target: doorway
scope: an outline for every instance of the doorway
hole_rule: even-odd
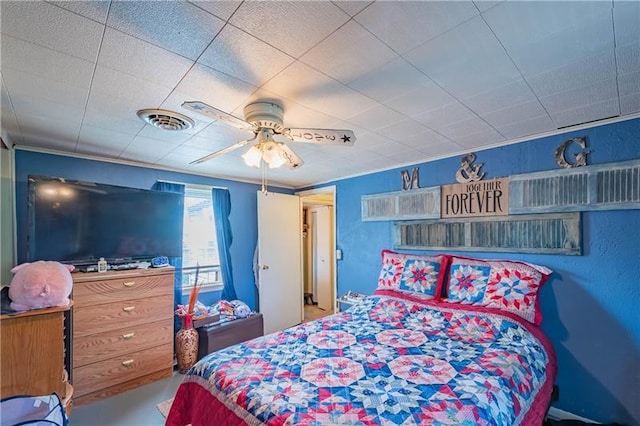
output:
[[[335,312],[336,300],[336,292],[335,237],[335,187],[327,187],[296,194],[301,197],[303,212],[303,229],[302,236],[303,258],[303,276],[304,318],[305,322],[331,315]]]

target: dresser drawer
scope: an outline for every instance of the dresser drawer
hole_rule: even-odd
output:
[[[73,338],[73,359],[74,367],[80,367],[92,363],[105,360],[110,358],[161,345],[173,345],[173,322],[165,320],[134,326],[129,326],[119,329]]]
[[[172,324],[173,312],[173,294],[148,298],[135,299],[86,307],[78,307],[74,309],[73,331],[74,339],[91,334],[120,329],[126,327],[136,326],[165,319]]]
[[[130,273],[129,274],[110,276],[92,281],[86,282],[79,278],[74,281],[73,296],[76,308],[96,305],[144,297],[152,297],[173,294],[173,275],[160,275],[142,276]]]
[[[74,369],[74,395],[79,397],[104,388],[122,383],[153,372],[172,367],[173,359],[171,344],[165,345],[131,353],[80,367]]]

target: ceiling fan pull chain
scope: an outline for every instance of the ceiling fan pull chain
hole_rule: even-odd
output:
[[[262,158],[261,161],[261,192],[266,195],[267,194],[266,179],[266,170],[267,166],[265,161]]]

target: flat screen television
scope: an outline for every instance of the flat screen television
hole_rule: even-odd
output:
[[[113,263],[153,258],[157,256],[182,257],[183,197],[178,194],[42,176],[28,176],[28,212],[27,261],[53,260],[78,266],[92,264],[102,257]]]

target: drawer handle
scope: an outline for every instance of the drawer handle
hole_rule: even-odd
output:
[[[135,334],[134,332],[130,332],[132,333],[123,334],[122,337],[123,339],[127,340],[132,338]]]
[[[135,308],[135,306],[127,306],[122,308],[124,312],[132,312]]]
[[[131,281],[129,282],[123,282],[123,286],[126,287],[133,287],[135,285],[135,281]]]
[[[133,365],[134,361],[133,359],[129,359],[122,362],[122,365],[126,367],[131,367]]]

